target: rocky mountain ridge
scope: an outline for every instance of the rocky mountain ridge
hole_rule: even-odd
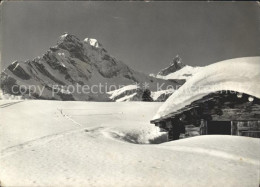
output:
[[[35,99],[75,100],[88,101],[111,101],[107,92],[114,90],[123,85],[137,84],[149,86],[150,91],[156,91],[159,84],[160,85],[164,85],[160,88],[165,89],[169,86],[175,86],[179,85],[178,81],[160,79],[162,78],[151,77],[140,72],[133,70],[121,61],[110,55],[100,42],[95,39],[87,38],[82,41],[72,34],[64,33],[59,39],[56,45],[51,47],[48,51],[41,56],[31,60],[23,61],[15,61],[4,70],[1,74],[1,88],[5,94],[20,95],[24,98]],[[85,88],[88,87],[89,91],[84,93],[76,91],[75,92],[75,87]],[[95,88],[97,90],[91,90],[91,88]],[[68,89],[68,87],[73,88],[74,89]]]

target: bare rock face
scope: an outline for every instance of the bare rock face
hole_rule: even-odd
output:
[[[169,67],[166,68],[162,70],[158,73],[158,75],[165,76],[171,74],[169,73],[173,73],[181,69],[185,66],[182,62],[181,58],[177,55],[174,59],[173,57],[173,60]]]
[[[41,99],[70,100],[78,100],[83,101],[87,100],[98,101],[109,101],[109,95],[105,92],[109,91],[111,84],[115,90],[118,85],[128,85],[136,83],[142,84],[146,82],[149,84],[151,90],[156,90],[157,85],[163,85],[163,87],[167,87],[169,85],[175,86],[179,83],[173,81],[152,77],[133,70],[121,61],[110,55],[100,42],[95,39],[87,38],[82,41],[72,34],[66,33],[59,37],[57,44],[53,46],[46,52],[43,55],[28,61],[15,61],[4,70],[1,74],[1,88],[4,93],[15,95],[20,95],[24,98]],[[76,88],[77,85],[89,87],[89,91],[82,93],[82,90],[78,91],[74,90],[68,90],[67,87],[72,87]],[[95,90],[94,94],[90,87],[97,86],[106,86],[109,90]]]

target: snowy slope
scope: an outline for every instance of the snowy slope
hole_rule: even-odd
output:
[[[107,93],[112,96],[108,97],[113,100],[117,100],[118,99],[126,96],[127,95],[133,95],[131,94],[136,93],[136,90],[140,88],[138,85],[129,85],[125,86],[116,90],[115,90],[108,92]]]
[[[161,103],[141,103],[137,102],[125,103],[64,102],[56,101],[30,101],[18,102],[0,101],[0,164],[1,168],[0,173],[1,185],[6,186],[145,186],[177,186],[259,186],[259,164],[260,154],[259,149],[260,143],[258,139],[232,136],[203,136],[159,144],[145,144],[149,143],[157,143],[165,141],[165,134],[160,133],[154,125],[149,124],[150,119]]]
[[[125,96],[120,98],[115,101],[118,102],[122,102],[135,101],[139,101],[137,100],[141,101],[139,100],[141,99],[137,98],[137,93],[132,93],[134,94],[126,95]]]
[[[194,67],[186,65],[184,67],[179,70],[176,71],[165,76],[162,76],[158,74],[156,77],[158,78],[167,79],[165,80],[174,79],[182,79],[187,80],[189,79],[198,72],[202,70],[201,69],[204,67]]]
[[[137,83],[141,84],[148,83],[151,90],[157,90],[157,82],[159,85],[164,84],[164,87],[177,84],[176,82],[155,78],[133,70],[121,61],[111,56],[103,46],[95,39],[87,38],[82,41],[75,36],[70,34],[63,34],[59,39],[56,45],[52,47],[44,54],[34,59],[23,62],[21,61],[15,61],[1,73],[1,87],[7,94],[14,94],[13,86],[26,86],[26,90],[32,92],[32,94],[24,93],[23,98],[51,99],[60,100],[85,100],[106,101],[110,100],[105,92],[111,91],[110,86],[117,87],[120,85],[127,85]],[[87,93],[83,93],[83,85],[87,85],[89,89],[88,89]],[[30,85],[39,88],[35,90],[29,90]],[[73,87],[75,91],[78,84],[80,90],[79,92],[73,91]],[[94,86],[92,85],[98,86],[94,91],[90,89]],[[41,95],[40,88],[44,90]]]
[[[260,57],[245,57],[243,58],[239,58],[222,61],[205,67],[185,83],[182,87],[172,94],[170,98],[162,105],[153,119],[157,119],[166,115],[172,112],[174,112],[209,94],[216,91],[226,90],[230,90],[245,93],[251,95],[255,97],[260,98]]]
[[[151,92],[151,97],[152,97],[154,101],[158,101],[163,102],[161,101],[166,101],[171,94],[172,96],[172,93],[176,90],[172,89],[167,89],[169,90],[162,90],[154,92]]]
[[[144,91],[145,90],[139,87],[141,86],[135,85],[129,85],[106,93],[110,95],[110,97],[109,98],[116,102],[133,101],[142,101],[142,96]],[[151,98],[154,100],[152,101],[160,102],[164,101],[176,90],[172,89],[167,89],[163,90],[153,91],[151,93]]]

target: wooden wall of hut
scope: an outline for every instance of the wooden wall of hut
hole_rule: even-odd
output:
[[[242,136],[252,137],[256,138],[260,138],[260,121],[231,121],[231,127],[230,125],[231,131],[231,135]],[[208,133],[208,128],[207,121],[205,120],[201,120],[200,130],[200,134],[203,135],[207,135]]]
[[[231,129],[232,135],[244,136],[251,137],[260,138],[260,121],[232,121],[231,125]]]
[[[157,126],[169,132],[175,130],[169,127],[171,122],[173,126],[177,124],[183,126],[189,126],[193,125],[200,128],[200,134],[207,134],[208,127],[207,126],[207,122],[212,121],[228,121],[232,122],[231,127],[231,132],[230,134],[234,135],[256,137],[260,137],[259,130],[260,132],[260,99],[251,96],[247,94],[238,93],[225,91],[218,91],[220,92],[212,93],[196,101],[176,112],[168,115],[158,120],[152,121]]]
[[[190,105],[177,112],[171,116],[169,114],[168,118],[177,119],[184,125],[189,125],[194,124],[192,125],[198,126],[201,124],[200,120],[213,121],[260,121],[260,100],[256,98],[252,101],[247,100],[252,96],[246,94],[242,94],[239,98],[235,93],[217,92],[217,93],[210,94],[206,96],[201,99],[194,102]],[[166,119],[162,119],[160,121],[167,120],[167,116]]]

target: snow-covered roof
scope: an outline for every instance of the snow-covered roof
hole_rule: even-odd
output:
[[[239,58],[227,60],[212,64],[205,67],[197,73],[190,79],[180,88],[171,95],[167,100],[159,109],[157,113],[152,119],[155,120],[161,118],[177,111],[197,100],[213,92],[224,90],[229,90],[248,94],[260,99],[260,57],[242,57],[244,58]]]

